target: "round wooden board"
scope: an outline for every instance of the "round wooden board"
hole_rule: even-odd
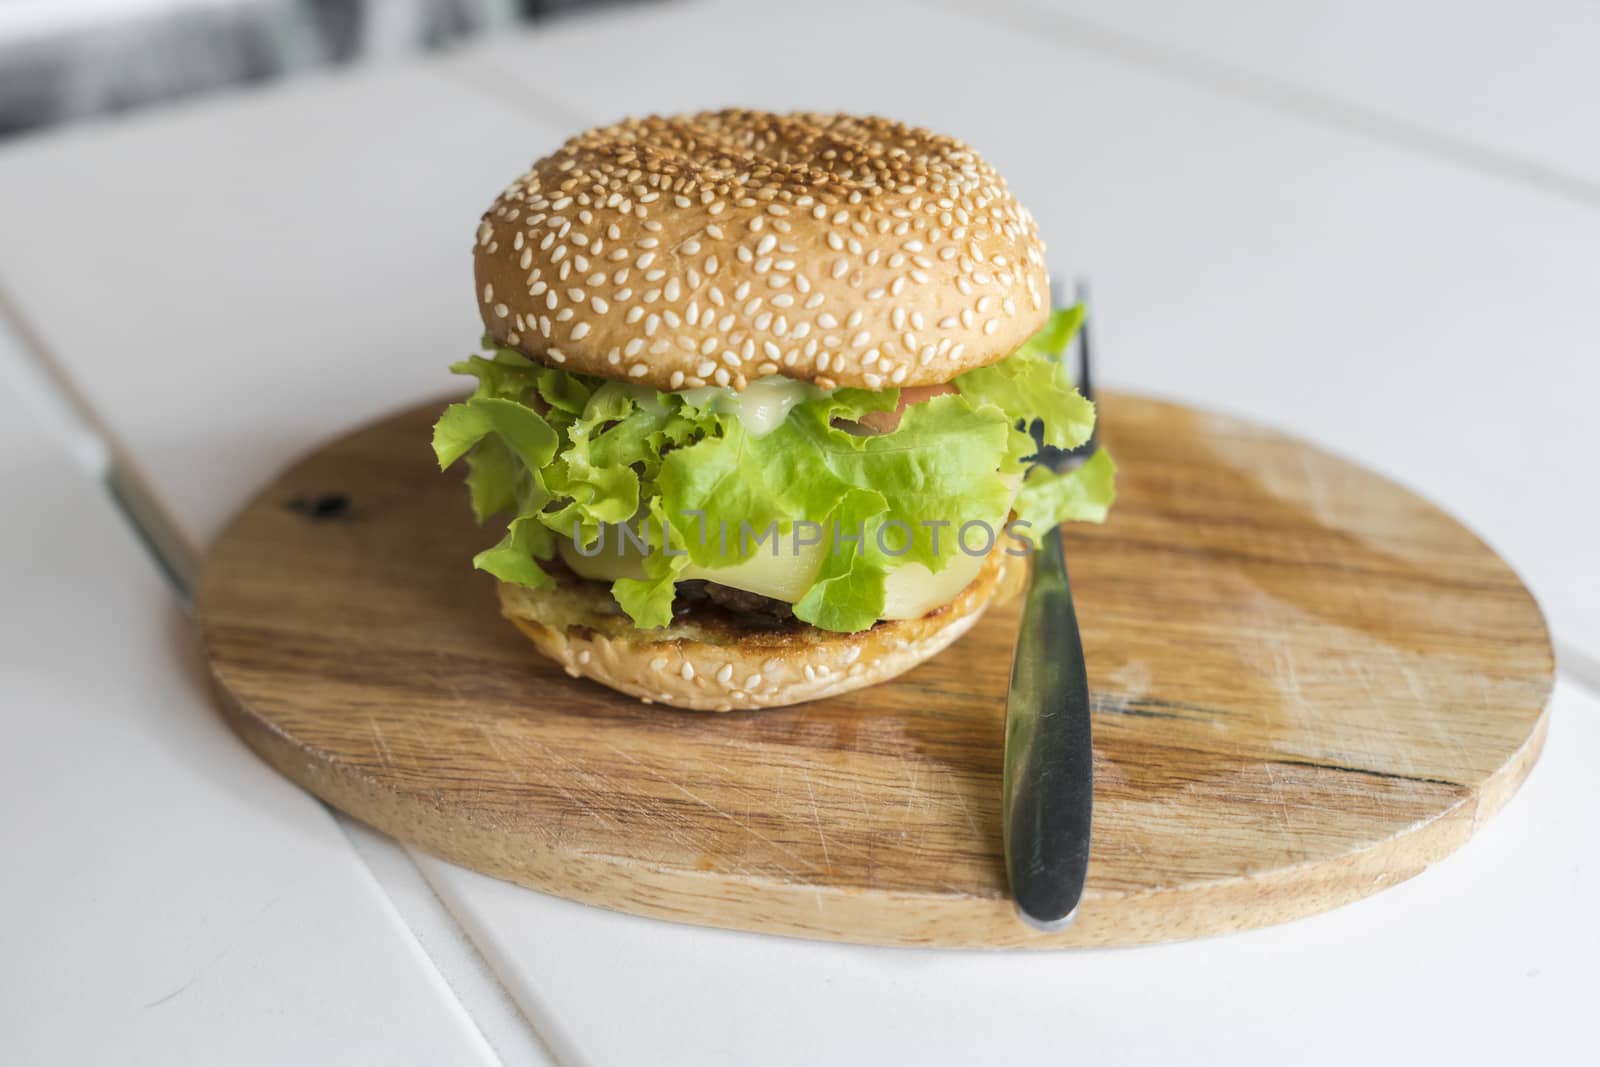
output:
[[[231,723],[275,767],[324,799],[374,826],[465,866],[562,896],[634,913],[708,925],[875,944],[1032,947],[1123,944],[1192,937],[1275,923],[1334,907],[1411,876],[1461,845],[1529,773],[1543,738],[1553,656],[1539,609],[1512,571],[1477,539],[1431,505],[1377,476],[1273,431],[1149,399],[1112,395],[1101,401],[1107,443],[1119,461],[1119,502],[1104,527],[1070,526],[1067,545],[1095,705],[1096,810],[1089,887],[1076,924],[1058,935],[1035,934],[1015,919],[1004,885],[999,804],[1003,708],[1017,606],[998,607],[944,655],[890,684],[799,708],[714,715],[650,707],[563,673],[498,616],[492,582],[468,561],[499,534],[473,526],[459,475],[439,475],[427,444],[437,403],[396,416],[332,443],[281,476],[238,516],[209,554],[197,600],[204,647]]]

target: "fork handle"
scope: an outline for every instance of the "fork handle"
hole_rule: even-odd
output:
[[[1016,906],[1024,921],[1041,930],[1060,930],[1073,920],[1086,883],[1093,805],[1093,769],[1089,694],[1084,655],[1070,588],[1060,531],[1059,526],[1047,531],[1032,559],[1033,567],[1014,656],[1006,714],[1003,796],[1004,841],[1007,872]]]

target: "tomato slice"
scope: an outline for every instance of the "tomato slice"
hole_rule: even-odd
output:
[[[913,404],[924,402],[934,397],[957,392],[956,388],[948,383],[929,386],[917,386],[900,389],[898,406],[892,411],[870,412],[862,416],[860,423],[875,433],[888,433],[896,429],[906,409]]]

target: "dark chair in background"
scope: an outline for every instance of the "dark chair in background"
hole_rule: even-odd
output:
[[[211,0],[130,0],[125,9],[101,2],[82,12],[69,2],[0,10],[0,137],[96,114],[115,113],[230,86],[264,82],[313,68],[444,46],[467,36],[503,28],[560,10],[596,5],[594,0],[232,0],[231,4]]]

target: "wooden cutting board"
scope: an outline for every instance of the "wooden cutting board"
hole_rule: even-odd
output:
[[[1001,721],[1017,610],[999,607],[944,655],[890,684],[799,708],[714,715],[648,707],[563,673],[498,616],[492,582],[468,561],[499,534],[473,526],[459,475],[439,475],[427,442],[438,403],[396,416],[330,444],[279,477],[235,519],[208,556],[197,601],[204,647],[226,715],[245,740],[284,774],[355,817],[457,863],[551,893],[623,911],[700,924],[875,944],[1033,947],[1124,944],[1200,936],[1269,924],[1328,909],[1408,878],[1463,844],[1528,774],[1543,741],[1553,655],[1538,607],[1512,571],[1475,537],[1434,507],[1384,479],[1288,437],[1237,420],[1116,394],[1101,401],[1106,441],[1120,463],[1119,500],[1106,526],[1070,526],[1067,545],[1095,703],[1096,806],[1088,891],[1076,925],[1057,935],[1034,934],[1015,919],[1005,891],[1000,825]]]

